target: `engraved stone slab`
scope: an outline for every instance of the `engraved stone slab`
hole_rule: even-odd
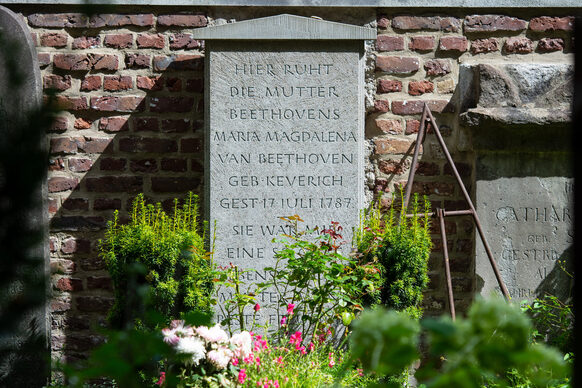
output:
[[[534,299],[545,292],[561,297],[568,297],[572,281],[562,268],[568,269],[572,266],[573,222],[573,179],[565,177],[544,177],[526,176],[485,180],[478,180],[476,186],[476,206],[483,228],[511,297],[517,301]],[[482,295],[488,295],[495,290],[500,290],[482,245],[477,243],[476,268],[478,286]]]
[[[361,41],[327,42],[323,41],[233,42],[220,40],[207,42],[206,89],[207,153],[207,208],[209,222],[217,221],[215,260],[222,264],[233,263],[244,269],[254,270],[244,277],[247,282],[261,282],[268,278],[263,268],[275,264],[273,239],[291,230],[279,217],[297,214],[305,221],[303,227],[329,228],[331,221],[338,221],[344,228],[344,238],[350,242],[352,228],[357,226],[359,213],[364,201],[364,168],[363,45]],[[263,307],[261,320],[273,326],[278,322],[276,293],[268,289],[256,298]],[[247,311],[247,319],[252,320],[252,311]],[[222,302],[231,295],[223,294]]]

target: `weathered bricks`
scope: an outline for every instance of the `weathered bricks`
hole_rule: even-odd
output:
[[[63,91],[71,88],[71,76],[67,75],[63,76],[54,74],[48,74],[43,77],[43,83],[45,89],[50,89],[54,90]]]
[[[138,27],[151,26],[154,24],[154,14],[134,14],[130,15],[110,14],[100,14],[89,17],[82,13],[62,13],[58,14],[42,13],[28,15],[29,24],[34,27],[63,28],[96,28],[110,26],[110,27],[133,26],[140,26]]]
[[[98,70],[117,70],[118,66],[118,59],[116,55],[108,54],[54,54],[53,61],[55,67],[65,70],[83,70],[85,71],[93,69]]]
[[[165,47],[164,35],[160,34],[138,34],[136,39],[136,43],[138,48],[152,48],[161,49]]]
[[[165,26],[188,27],[203,27],[207,25],[207,19],[205,15],[199,14],[191,15],[193,14],[176,14],[172,15],[162,15],[158,16],[157,22],[159,26]]]
[[[382,155],[383,154],[403,154],[407,153],[413,144],[412,140],[399,138],[376,138],[374,141],[375,149],[376,154]]]
[[[402,91],[402,82],[397,80],[391,80],[379,79],[378,82],[377,92],[380,93],[385,93],[398,92]]]
[[[502,31],[506,32],[515,31],[520,31],[525,29],[527,25],[526,21],[518,18],[500,15],[472,15],[470,16],[466,16],[464,20],[464,28],[465,32],[485,32]]]
[[[40,36],[40,44],[43,46],[59,48],[66,47],[68,39],[68,34],[58,33],[45,33]]]
[[[170,56],[155,56],[153,60],[153,66],[155,71],[160,71],[173,70],[178,71],[201,70],[204,64],[203,57],[200,55],[174,55]]]
[[[202,42],[193,38],[192,34],[180,33],[174,34],[169,36],[170,48],[173,50],[188,49],[193,49],[197,48],[202,47]]]
[[[132,112],[138,110],[143,110],[143,106],[142,102],[145,97],[133,96],[105,96],[103,97],[92,97],[90,101],[91,109],[98,111],[125,112]]]
[[[376,41],[376,47],[378,51],[399,51],[404,50],[404,38],[400,36],[382,35],[378,35]]]
[[[553,31],[569,31],[573,30],[574,24],[574,17],[554,17],[542,16],[530,20],[529,27],[530,30],[538,32]]]
[[[397,16],[392,21],[392,26],[394,29],[407,31],[428,30],[451,32],[460,32],[461,24],[459,19],[452,17],[430,17],[408,16]]]
[[[421,95],[427,93],[432,93],[434,89],[434,85],[432,82],[425,80],[421,81],[413,81],[409,83],[408,88],[408,93],[411,95],[416,96]]]
[[[419,114],[423,112],[425,102],[428,105],[431,112],[441,113],[450,112],[454,112],[454,107],[446,100],[411,100],[407,101],[393,101],[392,106],[392,112],[399,115],[404,115]]]
[[[391,119],[376,119],[375,122],[377,128],[383,132],[387,134],[397,135],[403,133],[403,128],[401,120]]]
[[[499,50],[499,43],[497,39],[493,38],[487,38],[483,39],[477,39],[471,42],[471,54],[477,54],[490,52],[494,52]]]
[[[511,37],[506,40],[504,46],[504,51],[508,53],[525,54],[533,52],[533,42],[529,38],[523,37]]]
[[[434,49],[435,45],[435,40],[433,36],[417,36],[412,38],[411,36],[410,41],[408,46],[410,50],[419,51],[429,51]]]
[[[389,74],[410,74],[418,71],[420,67],[419,60],[417,57],[384,56],[378,56],[376,62],[376,69],[385,72]]]
[[[136,53],[132,54],[129,53],[125,55],[125,63],[128,68],[146,68],[150,67],[151,63],[151,56],[149,55]]]
[[[113,76],[104,76],[103,87],[105,91],[120,91],[127,90],[132,88],[132,77],[128,76],[122,76],[117,75]]]
[[[132,46],[133,42],[133,34],[110,34],[106,35],[103,42],[105,46],[119,49],[128,48]]]
[[[429,60],[424,64],[424,68],[426,71],[427,75],[432,76],[440,76],[445,75],[451,72],[451,65],[449,60],[441,59],[432,59],[434,60]]]
[[[538,51],[543,52],[547,52],[560,51],[564,49],[564,40],[561,38],[543,38],[538,42],[537,49]]]
[[[444,51],[455,51],[461,53],[467,51],[468,47],[468,41],[466,37],[460,37],[446,36],[440,38],[439,45],[439,50]]]

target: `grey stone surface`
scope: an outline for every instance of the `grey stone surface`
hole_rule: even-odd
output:
[[[430,0],[243,0],[202,0],[196,2],[195,6],[233,6],[292,7],[372,7],[409,8],[413,7],[424,8],[444,8],[451,7],[474,8],[490,8],[494,7],[513,8],[535,8],[539,7],[562,8],[581,8],[579,0],[487,0],[443,0],[436,3]],[[126,5],[154,5],[187,6],[195,5],[191,1],[185,0],[118,0],[114,1],[108,0],[61,0],[57,2],[49,0],[1,0],[0,4],[105,4]]]
[[[512,298],[517,301],[531,300],[545,292],[564,298],[568,297],[571,292],[572,280],[562,268],[571,271],[572,266],[573,222],[573,179],[559,176],[547,177],[524,176],[522,177],[501,177],[490,180],[477,179],[476,186],[475,205],[485,233],[502,276]],[[476,243],[476,259],[477,291],[486,296],[500,290],[481,243]]]
[[[46,277],[48,273],[48,246],[46,242],[46,212],[43,203],[46,197],[46,184],[39,181],[45,168],[41,151],[44,144],[40,144],[40,133],[30,137],[28,130],[41,131],[42,127],[32,125],[30,121],[40,107],[42,96],[42,87],[36,52],[28,29],[21,17],[4,7],[0,6],[0,239],[2,250],[0,254],[1,293],[0,320],[0,386],[25,386],[36,387],[46,385],[49,367],[48,330],[46,300]],[[14,187],[20,179],[31,179],[18,188]],[[39,139],[39,143],[29,144],[29,139]],[[18,198],[19,191],[28,190]],[[22,207],[14,203],[28,205]]]
[[[286,14],[279,15],[227,24],[192,31],[194,39],[231,40],[293,40],[297,39],[306,40],[363,40],[376,38],[376,29],[349,25],[341,23],[326,21],[314,18],[304,17]]]
[[[263,43],[259,46],[252,42],[209,41],[207,53],[207,146],[208,168],[207,197],[210,222],[217,221],[215,260],[223,264],[232,263],[253,271],[246,279],[252,281],[262,281],[266,276],[263,268],[274,264],[272,239],[290,231],[288,227],[279,217],[297,214],[305,220],[304,227],[329,227],[331,221],[340,222],[345,231],[344,237],[350,242],[351,228],[357,226],[359,210],[363,205],[364,163],[363,149],[364,117],[363,83],[364,79],[363,43],[354,41],[335,44],[304,41]],[[275,305],[277,300],[271,289],[258,296],[260,305]],[[278,321],[276,310],[264,308],[263,319],[273,325]]]

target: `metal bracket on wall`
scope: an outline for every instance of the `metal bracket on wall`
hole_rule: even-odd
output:
[[[460,187],[469,209],[449,211],[439,208],[427,215],[423,213],[415,216],[422,217],[426,216],[438,218],[442,240],[442,244],[449,306],[452,319],[455,320],[455,310],[447,244],[447,238],[445,228],[445,217],[452,216],[471,215],[475,224],[502,293],[505,299],[509,301],[509,294],[501,276],[490,248],[487,242],[480,222],[477,213],[463,182],[454,163],[433,116],[427,104],[425,103],[421,119],[408,180],[406,186],[404,201],[404,208],[407,208],[411,193],[415,172],[418,162],[419,151],[428,131],[427,122],[431,125],[431,129],[435,135]],[[407,214],[407,217],[413,217],[413,214]]]

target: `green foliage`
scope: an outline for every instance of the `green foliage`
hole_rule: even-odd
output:
[[[357,313],[362,310],[361,298],[378,280],[378,270],[372,266],[363,264],[357,266],[355,260],[345,257],[338,252],[343,243],[342,228],[338,223],[332,222],[332,228],[323,230],[321,234],[316,234],[314,230],[301,231],[298,223],[303,221],[298,215],[282,218],[292,225],[292,234],[275,241],[282,244],[283,248],[277,251],[275,255],[277,261],[275,267],[266,269],[272,273],[272,285],[278,294],[281,309],[289,309],[292,304],[291,313],[285,316],[284,332],[299,330],[306,336],[310,337],[329,327],[334,327],[339,320],[347,327]]]
[[[532,337],[535,342],[544,342],[558,348],[565,353],[573,352],[573,333],[574,317],[572,304],[564,303],[554,296],[547,294],[542,297],[534,300],[531,304],[522,304],[522,310],[528,313],[531,318],[534,328]]]
[[[380,286],[381,292],[378,298],[367,301],[371,304],[379,303],[393,309],[406,311],[410,316],[418,319],[422,315],[421,304],[424,290],[428,284],[427,265],[432,246],[429,229],[430,223],[428,215],[430,211],[430,204],[425,198],[424,203],[424,217],[416,217],[419,213],[419,199],[415,194],[410,208],[406,209],[402,203],[399,211],[399,215],[395,215],[394,205],[386,215],[382,214],[377,205],[365,212],[361,222],[361,226],[355,237],[355,243],[362,260],[366,262],[377,263],[381,270],[382,278]],[[407,210],[411,213],[412,217],[406,218]]]
[[[477,300],[471,308],[466,319],[459,319],[453,322],[447,316],[440,319],[425,319],[420,323],[424,333],[428,338],[429,349],[426,362],[420,367],[415,376],[429,388],[438,387],[479,387],[486,381],[488,385],[511,386],[515,381],[515,373],[529,381],[534,386],[545,386],[549,384],[560,384],[559,380],[567,378],[568,370],[562,357],[556,350],[541,344],[530,344],[530,336],[532,327],[528,318],[515,307],[499,300]],[[363,323],[355,325],[352,344],[352,351],[355,356],[365,354],[361,359],[366,371],[391,370],[386,365],[394,365],[393,370],[397,370],[406,362],[419,357],[405,352],[417,341],[418,330],[402,330],[407,327],[414,327],[414,322],[401,313],[377,311],[362,314]],[[388,334],[376,335],[374,342],[368,338],[375,334],[368,327],[374,324],[382,333],[399,332],[397,346],[402,343],[409,345],[402,350],[406,356],[403,362],[401,354],[392,350],[395,339]],[[507,373],[508,369],[516,372],[512,375]]]
[[[162,210],[161,204],[147,205],[142,194],[138,195],[133,203],[128,225],[119,225],[117,211],[114,220],[108,224],[105,240],[100,242],[100,250],[112,278],[115,289],[115,302],[110,314],[110,322],[117,327],[135,323],[148,326],[144,320],[146,309],[159,313],[167,321],[183,312],[189,312],[197,310],[210,312],[213,274],[211,258],[204,248],[204,235],[199,232],[197,198],[191,192],[181,208],[175,199],[173,216],[169,216]]]

